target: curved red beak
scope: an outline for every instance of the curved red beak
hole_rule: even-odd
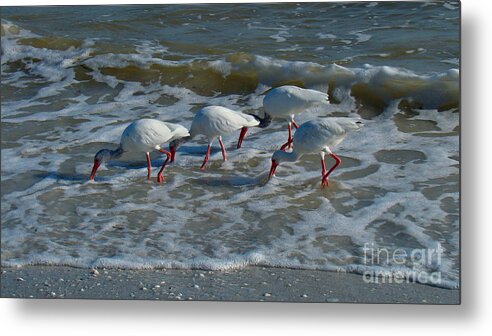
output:
[[[269,179],[271,179],[271,177],[275,175],[275,173],[276,169],[279,164],[274,160],[272,158],[272,163],[271,168],[269,174]]]
[[[100,161],[96,160],[94,160],[94,164],[91,172],[90,179],[90,180],[94,180],[96,173],[96,172],[100,165],[101,164]]]
[[[176,148],[175,146],[171,146],[169,147],[171,155],[170,161],[171,163],[174,162],[175,158]]]

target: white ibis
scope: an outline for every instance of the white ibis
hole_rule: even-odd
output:
[[[240,136],[236,148],[240,148],[243,140],[249,127],[267,127],[270,123],[271,119],[267,113],[264,118],[253,115],[245,114],[220,106],[208,106],[200,109],[195,115],[190,128],[190,136],[174,140],[170,144],[171,162],[174,161],[175,152],[182,143],[191,139],[199,135],[202,135],[208,138],[208,148],[203,162],[200,169],[204,169],[209,159],[212,143],[217,137],[221,148],[223,159],[226,162],[226,151],[221,136],[235,131],[241,129]]]
[[[319,91],[309,89],[305,89],[294,86],[285,85],[272,89],[264,96],[263,105],[265,112],[271,116],[271,118],[286,119],[288,123],[288,133],[289,131],[288,141],[280,147],[283,150],[291,147],[292,143],[292,124],[296,129],[300,126],[294,121],[294,116],[302,112],[311,107],[321,104],[329,104],[329,98],[327,94]]]
[[[272,157],[272,163],[269,175],[269,179],[274,176],[277,166],[283,162],[294,162],[298,160],[305,154],[316,153],[320,153],[321,157],[322,173],[322,187],[328,187],[328,176],[341,164],[341,159],[329,149],[340,143],[345,137],[348,131],[361,129],[362,123],[356,119],[346,118],[330,118],[328,119],[318,119],[309,121],[302,124],[297,130],[293,137],[293,149],[290,153],[282,150],[275,151]],[[335,161],[335,163],[327,173],[324,159],[327,152]]]
[[[151,119],[141,119],[131,123],[123,132],[121,137],[120,144],[117,149],[113,150],[105,149],[100,150],[95,156],[94,163],[90,177],[90,180],[94,180],[97,170],[101,164],[113,159],[117,159],[125,152],[141,152],[146,154],[148,173],[147,177],[150,181],[151,167],[150,152],[156,150],[166,155],[167,157],[157,175],[157,182],[162,183],[164,180],[162,173],[167,163],[171,156],[171,153],[161,148],[161,145],[170,141],[187,136],[189,136],[188,130],[183,126]]]

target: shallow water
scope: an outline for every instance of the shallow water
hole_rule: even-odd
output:
[[[459,266],[459,4],[451,2],[341,3],[127,6],[109,7],[2,7],[2,160],[1,165],[2,261],[4,265],[43,264],[145,268],[164,267],[223,269],[251,264],[360,272],[370,269],[405,273],[410,278],[415,270],[442,273],[441,287],[458,287]],[[87,182],[94,154],[102,147],[115,148],[126,125],[137,118],[155,118],[189,126],[196,110],[212,104],[261,114],[263,93],[273,86],[289,83],[330,92],[331,106],[311,108],[296,119],[300,123],[319,116],[363,116],[365,128],[349,135],[335,151],[344,163],[334,173],[328,189],[321,190],[319,155],[308,155],[301,162],[279,166],[276,178],[266,183],[271,154],[287,137],[284,122],[275,121],[266,130],[250,129],[241,149],[235,150],[236,133],[225,137],[229,161],[222,162],[219,147],[214,147],[206,172],[198,171],[207,145],[199,139],[182,146],[177,154],[177,161],[166,169],[164,186],[146,180],[145,157],[128,156],[100,171],[94,183]],[[413,250],[443,247],[442,260],[428,264],[364,263],[364,246],[368,243],[379,248]],[[156,169],[163,160],[155,153],[153,163]]]

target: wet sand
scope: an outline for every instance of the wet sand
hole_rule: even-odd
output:
[[[183,270],[144,270],[100,269],[96,270],[58,266],[29,266],[20,268],[3,268],[1,276],[1,296],[8,298],[46,298],[73,299],[77,298],[98,299],[202,301],[252,301],[379,303],[455,304],[460,304],[460,290],[453,290],[412,283],[365,283],[361,275],[356,274],[277,268],[249,267],[244,269],[227,271]]]

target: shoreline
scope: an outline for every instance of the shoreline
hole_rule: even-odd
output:
[[[227,301],[244,302],[259,301],[282,302],[296,302],[385,303],[444,304],[460,304],[460,289],[448,289],[415,283],[366,283],[359,274],[312,270],[304,270],[250,266],[243,269],[223,271],[164,269],[155,270],[103,269],[95,270],[63,266],[25,266],[20,268],[2,267],[0,293],[2,298],[17,298],[102,299],[190,301]]]

